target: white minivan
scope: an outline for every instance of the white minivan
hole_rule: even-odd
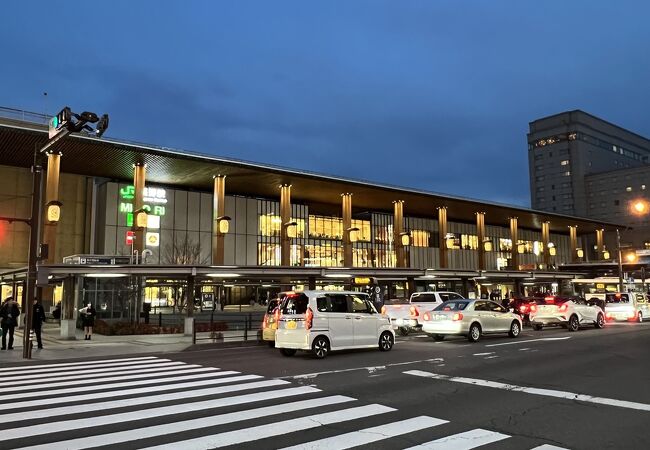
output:
[[[357,292],[337,291],[313,291],[296,292],[287,296],[280,305],[278,325],[275,338],[275,345],[284,356],[292,356],[299,350],[311,351],[318,358],[323,358],[332,350],[364,348],[378,348],[382,351],[389,351],[393,346],[395,338],[389,319],[379,314],[366,294]]]

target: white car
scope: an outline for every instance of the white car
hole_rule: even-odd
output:
[[[544,326],[551,325],[557,325],[565,327],[570,331],[577,331],[583,325],[592,325],[598,328],[603,328],[605,321],[605,314],[601,308],[595,304],[591,305],[584,299],[579,297],[546,296],[543,301],[538,300],[536,304],[531,304],[529,319],[534,330],[541,330]]]
[[[402,336],[406,336],[414,329],[419,328],[422,324],[422,315],[425,311],[430,310],[448,300],[460,300],[465,298],[461,295],[454,292],[434,291],[429,292],[418,292],[411,294],[408,303],[385,305],[382,307],[381,314],[390,318],[393,329],[398,331]]]
[[[605,310],[605,317],[607,321],[630,321],[643,322],[644,319],[650,319],[650,297],[646,294],[629,292],[625,293],[616,292],[618,293],[594,294],[590,294],[590,302],[594,302],[594,300],[602,300]]]
[[[487,300],[469,300],[465,299],[444,302],[432,311],[424,312],[422,330],[437,341],[443,340],[446,335],[464,335],[472,342],[477,342],[483,334],[498,333],[507,333],[514,338],[518,337],[522,328],[522,321],[520,316],[511,312],[507,309],[495,302]]]
[[[334,291],[304,291],[288,295],[279,305],[279,314],[275,336],[275,345],[284,356],[293,356],[297,350],[311,351],[317,358],[324,358],[332,350],[367,348],[377,348],[381,351],[388,351],[392,349],[395,338],[389,319],[379,314],[366,294],[356,292]]]

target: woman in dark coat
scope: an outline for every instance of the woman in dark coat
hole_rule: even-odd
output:
[[[92,329],[94,325],[94,320],[96,315],[96,311],[90,302],[87,306],[79,310],[80,314],[81,312],[82,325],[84,328],[85,336],[85,340],[91,340],[92,333]]]

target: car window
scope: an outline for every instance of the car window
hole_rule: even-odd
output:
[[[372,312],[364,298],[359,297],[354,295],[349,296],[351,302],[352,308],[352,312],[357,313],[365,313],[369,314]]]
[[[290,295],[286,297],[282,304],[281,310],[283,314],[305,314],[309,303],[307,296],[303,294],[298,294],[294,295]]]
[[[273,313],[275,309],[278,305],[279,304],[279,300],[277,299],[272,299],[274,300],[270,300],[267,309],[267,314],[269,314]]]
[[[629,295],[626,293],[609,293],[611,294],[606,294],[606,298],[605,299],[607,303],[629,303]]]
[[[413,294],[412,299],[413,302],[423,303],[428,302],[436,302],[437,300],[435,293],[415,293],[417,294]]]
[[[475,301],[474,310],[477,311],[489,311],[490,309],[485,301],[477,301],[476,303]]]
[[[346,296],[341,294],[331,294],[326,296],[330,303],[330,312],[337,313],[345,313],[349,312],[348,309],[348,302]]]
[[[487,306],[491,311],[503,313],[503,312],[507,312],[506,308],[494,302],[487,302]]]
[[[441,304],[437,306],[434,310],[437,311],[460,311],[465,309],[470,301],[449,301]]]
[[[329,308],[328,307],[328,302],[326,297],[319,297],[316,299],[317,309],[320,312],[327,312],[331,309]]]
[[[450,293],[449,296],[450,300],[458,300],[463,299],[465,298],[456,293]]]

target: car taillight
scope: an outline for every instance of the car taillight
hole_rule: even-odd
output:
[[[530,312],[536,312],[537,310],[537,306],[536,304],[532,304],[530,307]]]
[[[415,306],[411,306],[409,310],[410,310],[410,315],[415,317],[419,316],[419,312],[417,308]]]
[[[382,306],[381,310],[381,314],[384,315],[386,315],[386,306]]]
[[[548,303],[549,303],[553,304],[555,300],[555,298],[551,296],[547,297],[545,297],[544,300]]]
[[[525,313],[526,312],[528,308],[527,305],[521,305],[519,309],[519,310],[521,313]]]
[[[452,317],[452,321],[459,321],[463,319],[463,314],[461,313],[455,313]]]
[[[311,329],[313,321],[313,312],[311,308],[309,308],[311,307],[307,308],[305,319],[305,327],[307,330]]]
[[[569,304],[565,303],[561,305],[560,305],[558,309],[559,312],[566,312],[568,309],[568,305]]]
[[[431,317],[429,313],[427,312],[428,313],[424,313],[423,318],[426,321],[430,321],[431,319]]]
[[[612,314],[608,312],[605,315],[606,319],[610,319],[612,318]]]
[[[265,313],[264,318],[262,324],[262,329],[266,329],[267,327],[268,315],[266,314]]]
[[[274,316],[275,322],[278,323],[280,319],[281,315],[279,307],[275,309]]]

